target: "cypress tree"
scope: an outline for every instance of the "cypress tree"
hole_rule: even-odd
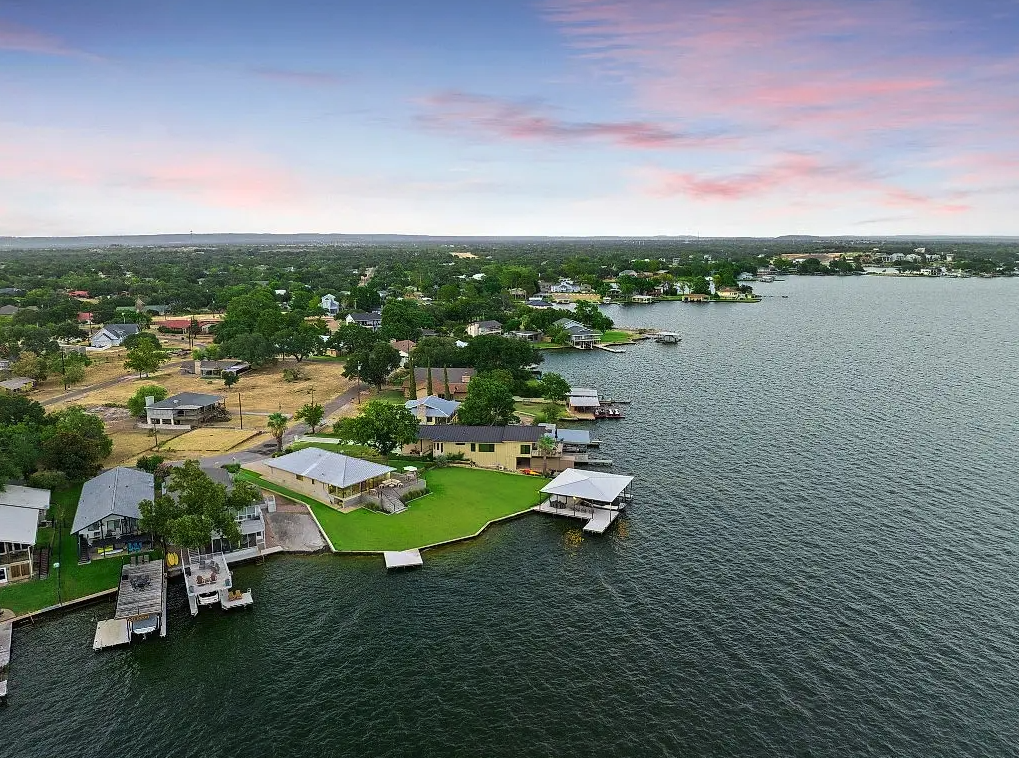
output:
[[[444,383],[445,399],[452,399],[452,394],[450,390],[449,378],[448,371],[448,366],[444,366]]]
[[[410,399],[415,400],[417,399],[416,379],[415,374],[415,369],[413,361],[408,361],[409,383],[409,395]]]
[[[427,383],[426,388],[427,396],[433,396],[433,389],[432,370],[431,361],[429,361],[427,368]]]

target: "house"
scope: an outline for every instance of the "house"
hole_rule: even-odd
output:
[[[487,426],[469,426],[449,424],[419,426],[417,441],[405,447],[404,451],[424,455],[452,455],[463,454],[464,458],[481,467],[514,470],[531,467],[534,445],[547,433],[543,427],[531,425]]]
[[[737,288],[725,287],[720,287],[717,291],[718,297],[722,300],[738,300],[751,299],[753,295],[749,295]]]
[[[194,373],[203,378],[212,378],[221,377],[223,374],[230,373],[237,375],[250,369],[250,364],[246,362],[235,359],[223,359],[219,360],[196,360],[195,363]]]
[[[73,290],[67,292],[67,295],[72,298],[89,298],[90,296],[89,292],[85,290]]]
[[[114,346],[120,346],[127,337],[140,332],[140,327],[136,324],[107,324],[92,336],[90,343],[92,347],[102,349]]]
[[[520,288],[512,288],[507,290],[507,294],[514,299],[523,300],[527,298],[528,294],[527,290]]]
[[[186,429],[219,419],[227,415],[224,396],[186,392],[146,405],[146,425],[155,427],[170,426]]]
[[[501,334],[502,330],[502,325],[499,321],[490,320],[486,321],[471,322],[466,328],[467,335],[475,337],[493,334]]]
[[[0,307],[0,317],[5,317],[3,316],[11,317],[17,314],[21,310],[16,306],[12,305],[4,305]]]
[[[521,330],[507,333],[507,336],[518,339],[521,339],[528,342],[540,342],[543,337],[543,333],[539,331],[533,331]]]
[[[633,295],[631,299],[633,303],[638,304],[650,304],[654,302],[654,298],[652,295],[642,294]]]
[[[154,305],[145,305],[141,310],[142,312],[156,314],[154,315],[162,316],[166,314],[172,306],[160,304],[156,304]]]
[[[542,284],[541,289],[546,292],[557,294],[575,294],[590,291],[590,288],[583,285],[578,285],[573,279],[565,278],[561,278],[557,284]]]
[[[687,293],[682,296],[682,302],[706,303],[710,301],[710,296],[706,294],[694,293]]]
[[[415,400],[408,400],[404,406],[413,413],[422,424],[441,424],[450,423],[461,404],[454,400],[448,400],[433,395]]]
[[[328,313],[329,315],[333,316],[337,315],[340,306],[335,296],[331,294],[327,294],[321,297],[320,305],[321,309]]]
[[[46,490],[9,484],[0,493],[0,587],[10,582],[30,579],[34,574],[34,549],[39,525],[44,521],[50,504],[50,491]]]
[[[0,382],[0,394],[6,394],[10,395],[17,394],[23,394],[31,391],[35,386],[35,380],[27,377],[14,377]]]
[[[148,539],[142,540],[138,528],[140,518],[139,503],[144,500],[152,500],[155,496],[154,475],[140,470],[121,466],[109,470],[85,482],[82,488],[71,529],[72,534],[79,535],[79,554],[82,558],[91,559],[94,550],[101,556],[110,553],[120,553],[125,550],[140,550],[142,542],[149,543]]]
[[[156,324],[160,331],[174,333],[186,333],[191,327],[192,323],[192,319],[166,319]],[[216,319],[196,319],[193,320],[197,325],[200,332],[205,334],[210,333],[218,322]]]
[[[409,340],[391,340],[390,345],[399,352],[401,360],[400,363],[401,367],[405,366],[410,357],[410,354],[416,346],[416,342]]]
[[[24,295],[25,291],[19,288],[7,287],[3,288],[0,288],[0,296],[8,296],[19,297]]]
[[[639,276],[637,271],[631,269],[627,269],[619,272],[617,277],[633,277],[635,278]]]
[[[456,367],[431,369],[431,393],[428,387],[428,368],[415,367],[414,376],[418,398],[431,394],[453,400],[466,396],[468,384],[476,373],[474,369]],[[450,397],[446,397],[446,379],[448,375]]]
[[[9,359],[0,359],[0,372],[6,372],[10,370],[12,364]]]
[[[529,307],[539,309],[553,308],[554,304],[546,300],[542,297],[529,297],[525,304]]]
[[[77,319],[78,323],[87,324],[92,324],[94,316],[92,312],[79,312],[77,315]]]
[[[570,345],[579,349],[592,349],[596,343],[600,338],[600,333],[572,319],[564,318],[559,320],[555,323],[560,326],[566,331]]]
[[[349,324],[355,324],[371,330],[376,331],[381,328],[382,322],[382,315],[380,311],[376,311],[369,313],[356,312],[348,314],[345,320]]]
[[[235,519],[241,535],[239,542],[235,544],[226,539],[218,532],[213,532],[210,536],[210,543],[192,552],[198,555],[223,554],[226,558],[226,562],[245,560],[256,557],[266,547],[266,528],[262,508],[264,504],[271,511],[275,510],[275,500],[270,496],[265,501],[254,503],[235,513]],[[231,473],[220,467],[204,467],[200,469],[213,481],[224,486],[228,492],[233,489],[234,481]]]
[[[364,495],[384,481],[390,478],[394,468],[313,447],[309,447],[281,456],[243,465],[244,467],[260,474],[267,480],[337,508],[353,507],[361,503]]]
[[[566,400],[567,408],[572,411],[577,411],[589,413],[600,407],[600,403],[598,390],[590,388],[571,388]]]

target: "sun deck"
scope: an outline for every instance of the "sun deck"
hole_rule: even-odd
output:
[[[94,649],[98,651],[104,648],[129,643],[135,634],[145,637],[157,631],[160,637],[165,637],[167,632],[166,598],[167,592],[167,579],[163,560],[149,561],[144,557],[139,561],[122,567],[114,619],[99,622],[94,639]]]
[[[183,571],[190,610],[192,616],[197,615],[199,607],[219,604],[225,610],[253,605],[253,598],[250,590],[242,591],[233,589],[232,574],[226,558],[223,553],[215,553],[211,555],[202,555],[193,549],[184,554]]]
[[[582,528],[584,532],[603,534],[616,519],[621,515],[622,511],[554,503],[551,499],[535,507],[535,511],[546,514],[580,519],[586,521]]]

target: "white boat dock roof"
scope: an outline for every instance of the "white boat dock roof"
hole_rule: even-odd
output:
[[[602,503],[613,503],[633,481],[633,477],[595,471],[571,469],[565,470],[541,490],[543,493],[565,497],[569,497]]]

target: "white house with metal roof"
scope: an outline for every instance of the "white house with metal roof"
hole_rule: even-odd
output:
[[[405,403],[405,408],[411,411],[422,424],[441,424],[450,423],[456,414],[461,404],[459,401],[449,400],[432,395],[421,399],[409,400]]]
[[[107,324],[90,338],[90,343],[93,348],[105,348],[121,345],[126,338],[134,334],[138,334],[141,328],[136,324]]]
[[[225,396],[188,392],[184,392],[158,402],[146,403],[146,424],[150,426],[171,426],[187,429],[209,422],[226,413]]]
[[[98,541],[109,542],[113,548],[116,541],[123,541],[124,537],[138,534],[138,522],[141,517],[138,504],[144,500],[154,500],[154,478],[152,474],[134,468],[115,467],[85,482],[80,496],[72,525],[71,532],[83,539],[87,547]]]
[[[338,508],[351,507],[360,503],[363,495],[391,477],[395,468],[313,447],[309,447],[282,456],[244,465],[244,467],[260,474],[267,480]]]
[[[34,572],[33,563],[33,552],[39,525],[45,518],[50,502],[50,491],[41,489],[9,484],[0,493],[0,584],[31,578]]]

